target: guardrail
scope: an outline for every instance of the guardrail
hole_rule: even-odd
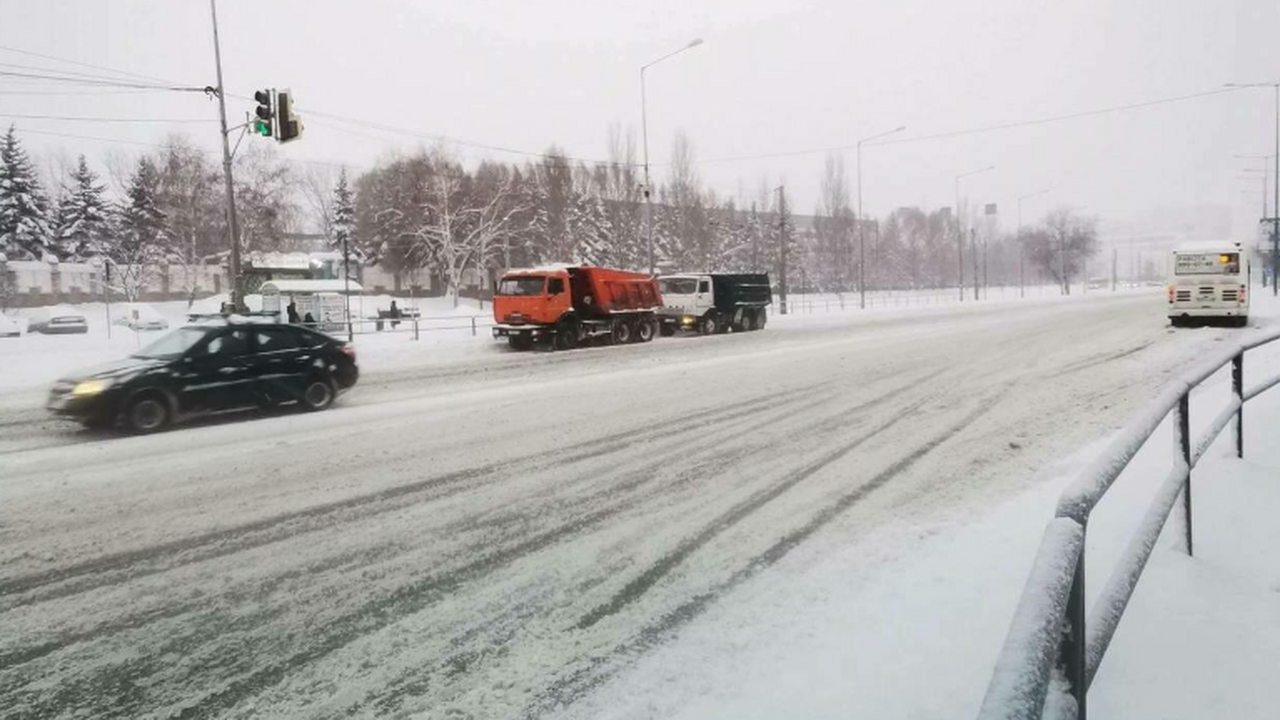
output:
[[[1234,416],[1237,457],[1243,457],[1243,404],[1280,383],[1280,374],[1246,390],[1243,386],[1244,356],[1247,351],[1280,339],[1280,328],[1239,341],[1177,381],[1126,426],[1107,448],[1060,497],[1054,518],[1048,523],[979,713],[980,720],[1029,720],[1047,717],[1086,719],[1087,692],[1167,519],[1180,496],[1182,501],[1186,553],[1193,554],[1191,470]],[[1085,537],[1090,514],[1135,455],[1171,412],[1173,416],[1174,443],[1178,450],[1172,467],[1089,614],[1085,612]],[[1229,363],[1232,367],[1232,397],[1196,442],[1190,441],[1190,392]]]

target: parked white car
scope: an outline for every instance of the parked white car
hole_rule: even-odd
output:
[[[88,332],[88,324],[84,315],[76,309],[66,306],[55,306],[38,308],[31,313],[28,331],[46,334],[82,334]]]
[[[116,326],[124,326],[136,331],[160,331],[169,329],[169,323],[153,306],[143,303],[123,303],[111,306],[111,323]]]
[[[0,314],[0,337],[19,337],[23,331],[23,325],[19,319],[4,314]]]

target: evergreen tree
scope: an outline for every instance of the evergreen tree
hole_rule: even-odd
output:
[[[98,182],[98,177],[88,166],[85,156],[81,155],[76,169],[71,175],[71,187],[60,197],[56,214],[55,244],[58,256],[64,259],[77,260],[105,253],[109,234],[108,215],[108,206],[104,198],[105,187]]]
[[[155,270],[155,265],[164,254],[165,231],[165,218],[159,204],[160,176],[153,162],[147,158],[142,158],[130,180],[126,195],[127,202],[120,212],[118,223],[119,240],[110,248],[109,257],[116,269],[114,273],[119,283],[119,287],[129,301],[136,301]]]
[[[345,169],[343,167],[334,191],[333,212],[333,248],[341,252],[345,249],[350,255],[358,260],[360,256],[359,247],[355,241],[353,235],[355,224],[355,205],[352,192],[349,186]]]
[[[48,201],[41,188],[31,161],[17,139],[15,127],[11,126],[0,145],[0,251],[10,259],[38,259],[51,250],[51,235],[48,219]]]

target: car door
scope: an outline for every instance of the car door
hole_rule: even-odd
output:
[[[184,412],[213,411],[246,406],[256,402],[256,385],[253,374],[250,331],[245,328],[227,328],[198,343],[184,359],[184,367],[178,388],[179,404]]]
[[[293,400],[301,397],[312,353],[299,342],[299,333],[286,326],[257,327],[253,330],[254,348],[253,364],[259,393],[272,402]]]

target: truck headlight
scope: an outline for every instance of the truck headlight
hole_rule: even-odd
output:
[[[109,379],[92,379],[77,383],[73,388],[71,394],[77,397],[91,396],[99,394],[109,388],[114,382]]]

